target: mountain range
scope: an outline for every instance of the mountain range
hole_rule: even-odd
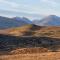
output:
[[[41,20],[36,19],[38,20],[34,20],[32,21],[25,17],[15,17],[11,18],[0,16],[0,29],[4,29],[11,28],[20,27],[26,25],[33,24],[39,26],[60,26],[60,17],[59,17],[55,15],[50,15],[46,17],[41,19]]]
[[[50,15],[40,20],[34,20],[33,23],[39,26],[60,26],[60,17],[59,17],[55,15]]]
[[[0,29],[12,28],[17,27],[24,26],[22,25],[32,24],[32,22],[28,19],[24,17],[20,18],[20,17],[9,18],[0,16]]]

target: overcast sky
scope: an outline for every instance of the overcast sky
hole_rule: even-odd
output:
[[[12,17],[17,16],[21,17],[19,16],[24,16],[29,18],[32,19],[32,18],[37,19],[38,17],[38,19],[45,16],[50,15],[55,15],[60,16],[60,0],[0,0],[0,15],[3,16]]]

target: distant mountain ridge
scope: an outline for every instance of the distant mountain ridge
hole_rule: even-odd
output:
[[[35,24],[41,26],[60,26],[60,17],[59,17],[55,15],[50,15],[40,20],[36,20],[32,22]]]
[[[15,17],[11,18],[0,16],[0,29],[4,29],[11,28],[20,27],[26,25],[32,24],[40,26],[60,26],[60,17],[59,17],[55,15],[50,15],[40,20],[36,20],[32,21],[25,17]]]
[[[0,29],[4,29],[9,28],[18,27],[29,24],[33,24],[32,23],[28,18],[23,18],[19,17],[9,18],[0,16]]]

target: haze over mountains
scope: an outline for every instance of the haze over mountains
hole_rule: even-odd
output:
[[[24,26],[25,25],[34,24],[40,26],[60,26],[60,17],[59,17],[55,15],[50,15],[40,20],[37,19],[37,20],[32,21],[25,17],[20,18],[22,17],[15,17],[11,18],[5,17],[0,16],[0,29],[12,28],[17,27]]]
[[[60,17],[59,17],[55,15],[50,15],[40,20],[36,20],[32,22],[35,24],[41,26],[60,26]]]

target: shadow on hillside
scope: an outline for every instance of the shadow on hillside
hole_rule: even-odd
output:
[[[53,51],[57,51],[60,47],[60,39],[56,38],[42,37],[20,37],[12,36],[4,35],[0,35],[0,51],[11,51],[17,48],[29,48],[38,47],[42,47],[47,48]]]
[[[31,36],[35,34],[35,31],[37,31],[44,27],[43,25],[43,27],[35,25],[33,25],[29,28],[30,29],[23,34],[25,36]]]

